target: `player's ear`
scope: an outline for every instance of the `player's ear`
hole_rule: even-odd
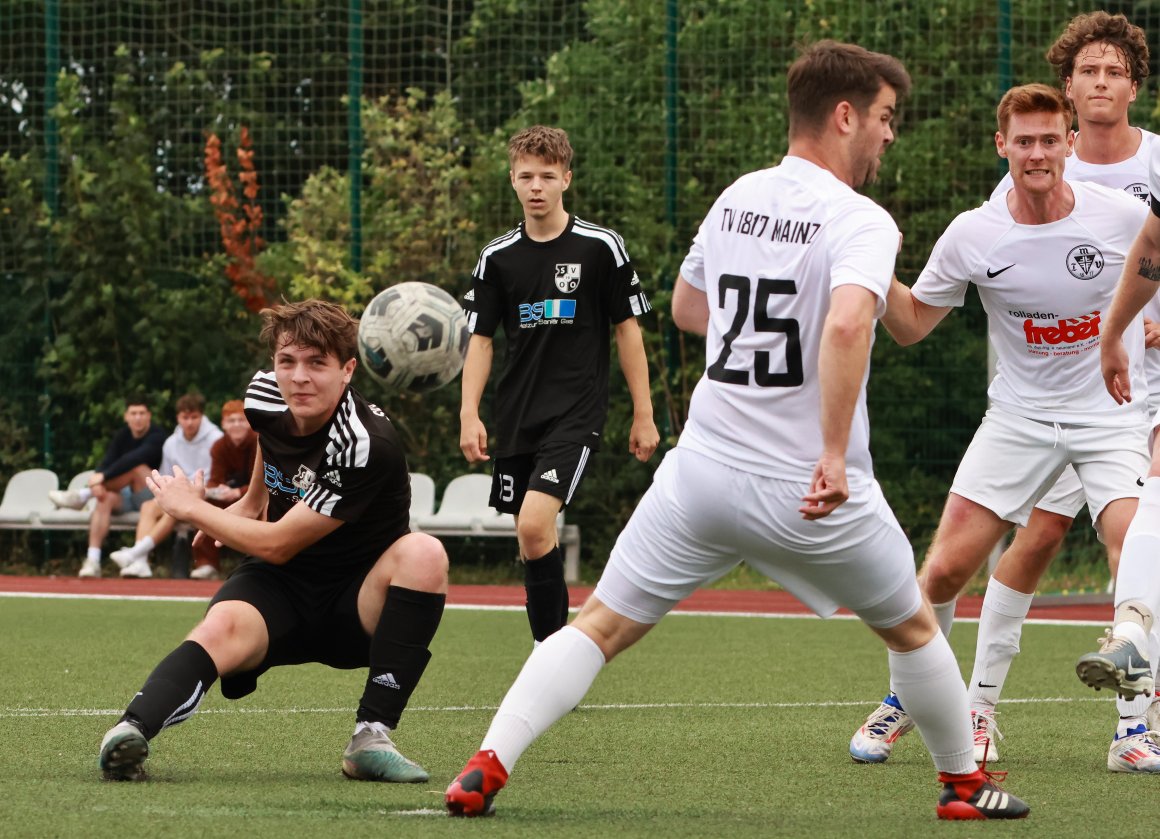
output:
[[[349,384],[350,381],[357,366],[358,361],[357,357],[352,357],[343,364],[343,372],[344,384]]]
[[[1001,131],[996,131],[995,136],[995,143],[998,156],[1002,158],[1007,158],[1007,153],[1005,143],[1005,139]]]
[[[570,184],[572,177],[572,171],[568,170],[564,172],[562,179],[562,190],[567,190]]]

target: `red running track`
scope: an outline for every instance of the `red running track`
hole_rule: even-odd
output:
[[[0,592],[55,595],[87,595],[204,598],[208,600],[217,590],[221,583],[217,581],[158,579],[85,579],[57,576],[0,576]],[[676,610],[768,614],[807,614],[808,610],[786,592],[762,590],[700,590],[681,603]],[[448,604],[466,606],[523,606],[524,588],[517,586],[462,586],[452,585],[448,597]],[[1054,620],[1110,621],[1112,610],[1110,603],[1053,603],[1049,605],[1033,605],[1029,617]],[[982,601],[980,595],[959,598],[956,613],[958,617],[978,617]],[[573,607],[579,607],[591,592],[591,587],[570,587],[570,600]]]

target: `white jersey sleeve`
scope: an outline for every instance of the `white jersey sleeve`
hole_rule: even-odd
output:
[[[681,267],[681,277],[707,295],[710,315],[706,340],[706,370],[692,397],[689,418],[679,444],[740,469],[792,480],[808,481],[821,451],[818,351],[832,290],[840,286],[857,285],[875,296],[877,312],[883,312],[899,241],[899,230],[887,212],[821,168],[800,158],[787,157],[779,166],[745,175],[723,192],[705,218]],[[853,483],[872,478],[863,378],[847,452],[848,478]]]

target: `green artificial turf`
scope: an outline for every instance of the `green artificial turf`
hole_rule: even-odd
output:
[[[451,820],[442,815],[442,791],[475,750],[500,699],[531,648],[525,618],[520,612],[448,610],[436,641],[433,659],[396,735],[400,748],[432,772],[430,784],[399,786],[352,782],[341,777],[340,757],[352,727],[364,675],[314,666],[277,669],[264,676],[255,695],[229,703],[214,688],[194,718],[153,740],[148,783],[104,783],[95,765],[99,740],[158,660],[177,644],[203,611],[197,603],[0,598],[0,836],[266,837],[589,836],[721,837],[1088,836],[1110,821],[1123,825],[1153,795],[1154,779],[1113,775],[1104,766],[1116,715],[1111,699],[1081,686],[1071,669],[1076,656],[1095,644],[1093,627],[1027,626],[999,718],[1007,788],[1032,804],[1032,816],[1023,824],[939,824],[933,812],[939,789],[927,752],[916,734],[905,737],[885,766],[855,766],[846,752],[849,738],[886,688],[886,654],[878,640],[856,622],[673,615],[640,644],[606,667],[585,702],[524,753],[490,820]],[[975,625],[960,622],[951,639],[966,673],[973,655]]]

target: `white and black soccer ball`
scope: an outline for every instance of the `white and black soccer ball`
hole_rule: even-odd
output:
[[[418,392],[431,391],[452,381],[462,369],[469,339],[467,324],[461,305],[449,294],[436,286],[422,282],[404,282],[385,289],[372,300],[361,317],[358,333],[359,354],[366,369],[392,389],[405,389]]]

